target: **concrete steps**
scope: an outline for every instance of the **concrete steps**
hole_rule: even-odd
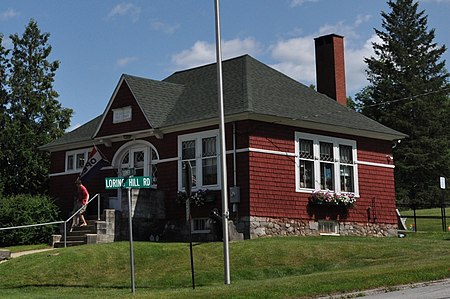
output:
[[[72,231],[68,231],[67,233],[66,242],[67,247],[70,246],[77,246],[87,244],[87,235],[90,234],[95,234],[97,233],[96,222],[93,220],[89,220],[87,226],[81,227],[73,227]],[[62,235],[59,241],[53,242],[53,247],[56,248],[63,248],[64,246],[64,236]]]
[[[87,219],[88,225],[83,227],[73,227],[72,231],[67,231],[66,244],[68,246],[74,246],[87,244],[108,243],[113,242],[116,238],[116,211],[112,209],[105,209],[101,217],[102,220],[97,220],[97,216],[88,216]],[[59,248],[64,247],[64,229],[62,226],[60,235],[53,235],[53,248]]]

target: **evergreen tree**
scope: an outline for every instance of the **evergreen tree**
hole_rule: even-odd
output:
[[[4,108],[4,128],[2,128],[2,148],[1,165],[4,188],[4,193],[8,195],[23,193],[36,194],[46,193],[49,164],[49,154],[39,150],[38,147],[49,142],[62,135],[65,129],[70,125],[71,109],[63,108],[57,100],[59,95],[53,88],[55,73],[59,66],[59,61],[52,62],[48,60],[52,47],[48,45],[49,33],[41,34],[38,24],[32,19],[27,26],[22,36],[15,34],[10,35],[13,44],[13,48],[9,59],[10,65],[9,73],[6,78],[8,94]]]
[[[418,11],[418,2],[411,0],[391,0],[387,2],[391,10],[389,13],[381,12],[383,30],[374,30],[382,42],[373,44],[375,56],[365,59],[368,66],[367,73],[370,84],[357,95],[362,113],[390,127],[409,135],[394,148],[396,187],[398,203],[410,203],[414,202],[435,203],[439,202],[439,176],[450,177],[449,96],[450,92],[449,75],[445,68],[445,61],[440,58],[446,50],[446,46],[439,46],[434,42],[435,30],[427,27],[427,16],[424,11]]]
[[[7,83],[8,61],[7,56],[9,51],[3,47],[3,36],[0,32],[0,161],[2,161],[4,149],[3,144],[4,144],[3,137],[5,128],[5,124],[7,119],[6,114],[6,110],[8,99]],[[4,174],[3,169],[0,169],[0,198],[2,194],[4,187]]]

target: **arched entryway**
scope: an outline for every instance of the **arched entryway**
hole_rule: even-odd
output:
[[[134,169],[135,176],[152,176],[152,188],[157,188],[157,166],[159,159],[159,155],[155,147],[151,143],[144,140],[133,140],[123,145],[117,150],[112,162],[113,167],[117,170],[118,176],[121,177],[130,169]],[[122,190],[118,189],[117,192],[117,201],[109,204],[112,204],[116,210],[121,210]]]

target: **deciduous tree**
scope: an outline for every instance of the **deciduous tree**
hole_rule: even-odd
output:
[[[3,112],[4,124],[2,131],[2,148],[1,165],[4,188],[4,193],[8,195],[22,193],[37,194],[44,193],[47,189],[47,180],[49,165],[49,154],[39,150],[38,147],[62,135],[70,124],[71,109],[63,108],[57,99],[59,95],[53,88],[55,73],[59,66],[59,61],[48,61],[52,48],[48,43],[50,33],[41,33],[36,21],[31,20],[26,27],[22,36],[15,34],[10,35],[13,47],[8,58],[10,66],[5,78],[7,94]]]

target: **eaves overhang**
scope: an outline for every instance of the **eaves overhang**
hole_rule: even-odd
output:
[[[249,112],[245,112],[226,116],[225,117],[225,122],[228,123],[237,121],[250,120],[260,121],[270,123],[290,126],[300,128],[323,131],[341,134],[391,141],[405,138],[408,135],[394,131],[391,133],[341,126],[328,124],[314,121],[289,118]],[[218,117],[197,121],[177,124],[175,125],[158,128],[165,134],[172,133],[186,130],[199,129],[203,127],[218,125]]]

